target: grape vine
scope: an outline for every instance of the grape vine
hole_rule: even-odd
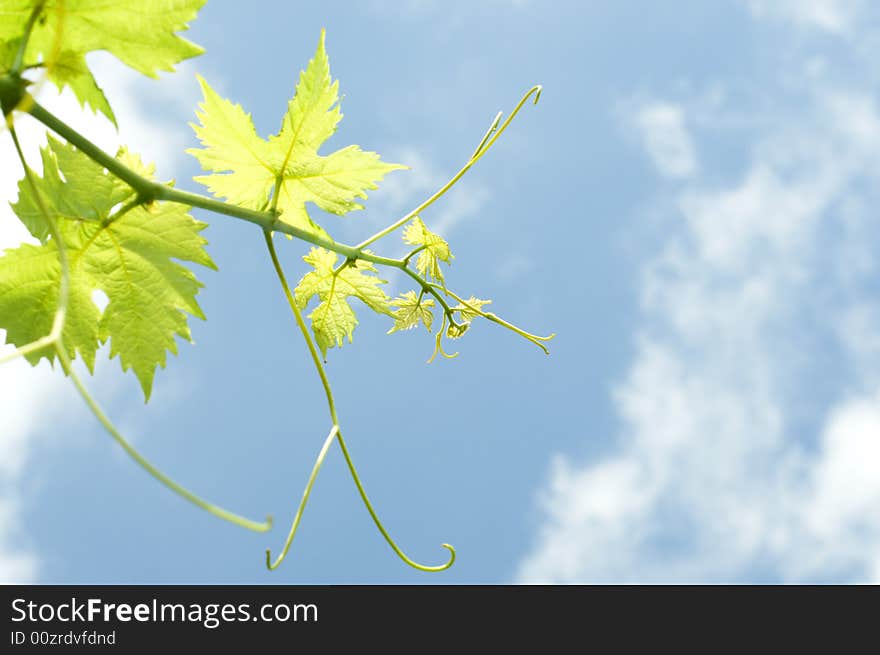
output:
[[[279,566],[289,552],[321,466],[333,443],[338,444],[366,509],[391,548],[406,564],[423,571],[443,571],[455,562],[456,550],[447,543],[448,559],[437,566],[422,565],[406,555],[383,526],[361,482],[345,440],[324,363],[330,350],[351,342],[358,322],[352,300],[393,321],[389,334],[422,326],[431,334],[438,311],[440,326],[434,335],[432,356],[456,357],[444,348],[444,341],[462,338],[474,320],[483,319],[509,329],[548,353],[546,342],[554,337],[531,334],[483,308],[492,301],[457,294],[447,286],[443,270],[454,259],[449,244],[423,221],[424,212],[444,195],[489,151],[529,99],[537,104],[542,87],[531,87],[503,122],[499,111],[464,166],[443,186],[407,214],[357,245],[340,244],[313,216],[307,204],[340,217],[356,209],[386,175],[405,166],[385,162],[354,144],[324,155],[318,151],[341,122],[338,85],[331,77],[323,30],[314,56],[302,72],[278,133],[264,139],[256,133],[251,117],[242,107],[220,96],[200,77],[203,95],[194,129],[202,147],[189,150],[206,172],[197,178],[214,197],[186,191],[154,179],[154,169],[124,147],[111,156],[35,100],[45,81],[72,91],[82,105],[116,123],[112,107],[87,66],[85,54],[104,49],[135,70],[152,77],[203,50],[178,35],[195,17],[205,0],[9,0],[0,11],[0,106],[23,170],[13,211],[40,245],[23,244],[0,255],[0,327],[15,350],[0,358],[0,364],[22,356],[35,365],[43,358],[58,362],[101,425],[130,457],[167,488],[211,514],[246,529],[266,532],[273,520],[254,521],[206,501],[162,473],[124,438],[85,386],[71,363],[78,357],[91,373],[99,347],[109,342],[109,355],[135,374],[148,402],[157,367],[165,367],[168,353],[177,354],[177,337],[190,341],[189,316],[204,318],[196,297],[202,285],[188,265],[217,268],[205,249],[204,224],[188,214],[194,208],[250,222],[262,231],[267,253],[325,393],[331,426],[316,459],[284,545],[275,559],[267,549],[266,564],[270,570]],[[38,175],[27,163],[15,126],[16,116],[27,113],[55,134],[41,151],[42,173]],[[273,238],[278,232],[312,247],[302,258],[310,269],[291,290]],[[401,259],[382,256],[368,247],[402,229],[402,241],[412,249]],[[405,274],[416,287],[392,299],[383,290],[382,267]],[[107,294],[107,307],[99,308],[91,298],[97,289]]]

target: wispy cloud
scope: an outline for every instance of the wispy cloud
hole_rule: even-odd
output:
[[[683,178],[691,175],[697,170],[697,159],[692,140],[684,124],[684,112],[680,106],[666,102],[653,101],[642,105],[631,119],[639,133],[644,146],[652,161],[661,174],[673,178]]]
[[[779,103],[779,112],[752,123],[750,157],[744,171],[728,182],[717,182],[708,160],[676,196],[674,212],[666,216],[667,237],[645,265],[641,288],[642,322],[636,331],[637,353],[626,377],[613,391],[622,430],[614,450],[596,462],[580,463],[559,454],[540,498],[544,517],[533,551],[522,561],[518,574],[521,581],[750,581],[759,580],[878,581],[880,572],[880,394],[880,314],[876,300],[877,258],[880,237],[876,215],[880,177],[880,114],[870,89],[839,86],[832,71],[822,79],[804,77],[795,89],[796,73],[783,71],[790,85],[751,91],[797,94],[797,102]],[[812,3],[830,10],[846,3]],[[831,14],[812,15],[833,25]]]
[[[762,18],[770,18],[787,21],[802,27],[814,28],[831,33],[843,34],[849,31],[856,23],[860,12],[865,4],[863,0],[748,0],[749,7],[755,16]]]

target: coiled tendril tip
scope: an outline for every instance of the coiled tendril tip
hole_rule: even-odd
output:
[[[535,92],[535,96],[533,102],[534,105],[537,105],[542,93],[543,89],[543,85],[536,85],[531,89],[529,93]]]

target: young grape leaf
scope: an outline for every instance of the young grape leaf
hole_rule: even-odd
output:
[[[468,322],[457,325],[450,324],[447,328],[446,333],[447,337],[451,339],[457,339],[461,337],[468,331],[471,323]]]
[[[196,180],[206,185],[213,194],[226,198],[231,203],[253,209],[262,209],[266,204],[277,176],[273,169],[274,153],[267,142],[257,135],[250,115],[245,112],[240,105],[234,104],[218,95],[203,78],[198,77],[205,98],[196,114],[201,124],[190,124],[205,148],[186,151],[198,159],[204,169],[214,171],[215,174],[196,177]]]
[[[111,121],[115,121],[112,110],[85,63],[84,55],[89,52],[103,50],[111,53],[128,66],[150,77],[157,77],[158,70],[172,71],[174,64],[204,52],[201,48],[179,36],[175,33],[186,29],[194,18],[206,0],[65,0],[4,0],[0,15],[0,42],[11,42],[21,37],[35,7],[43,4],[28,41],[24,65],[46,64],[49,79],[59,87],[69,85],[82,105],[88,103],[94,110],[103,112]]]
[[[405,228],[403,234],[404,243],[424,248],[419,252],[416,264],[417,271],[424,277],[429,276],[441,284],[445,286],[443,275],[439,264],[440,260],[449,264],[453,256],[447,243],[443,238],[429,230],[417,215]]]
[[[393,310],[393,316],[395,320],[394,326],[389,330],[388,334],[413,328],[421,321],[427,330],[431,332],[433,317],[434,300],[429,298],[420,298],[415,291],[406,291],[390,303],[398,309]]]
[[[342,116],[338,103],[338,82],[331,82],[328,59],[325,48],[325,34],[322,30],[316,54],[300,77],[279,133],[264,140],[256,133],[251,116],[239,106],[221,97],[204,80],[200,80],[204,96],[197,117],[200,123],[192,126],[204,147],[188,150],[210,174],[197,177],[212,193],[238,205],[254,209],[266,209],[271,201],[279,212],[281,221],[324,237],[328,234],[310,218],[305,205],[310,202],[327,212],[340,215],[363,208],[355,199],[366,199],[366,192],[377,188],[377,184],[388,172],[405,166],[382,162],[378,154],[364,151],[354,144],[324,156],[318,154],[318,149],[334,132]]]
[[[376,268],[369,262],[359,260],[334,271],[338,256],[335,252],[313,247],[302,259],[314,268],[299,281],[294,293],[296,302],[300,309],[305,309],[312,297],[317,296],[320,304],[309,314],[317,343],[325,358],[328,348],[342,345],[346,336],[351,343],[354,330],[358,323],[353,310],[348,302],[348,297],[356,297],[376,312],[390,315],[389,297],[379,285],[387,282],[371,274],[376,272]]]
[[[205,249],[206,240],[199,234],[207,226],[189,216],[187,207],[171,203],[136,204],[136,192],[105,175],[102,169],[73,147],[54,140],[43,150],[44,177],[33,177],[44,204],[53,215],[69,261],[70,293],[63,339],[70,357],[80,356],[91,371],[99,344],[110,341],[110,358],[119,355],[122,369],[134,371],[148,401],[156,367],[166,365],[166,351],[177,354],[175,335],[191,341],[186,313],[204,319],[195,297],[202,285],[190,270],[172,260],[185,261],[216,269]],[[23,245],[0,256],[0,328],[5,329],[7,342],[20,346],[49,334],[58,302],[61,272],[55,239],[44,237],[42,246]],[[29,184],[21,184],[15,210],[31,212],[37,203]],[[151,171],[126,151],[118,156],[145,175]],[[92,300],[94,291],[101,290],[110,300],[102,313]],[[34,365],[43,357],[54,360],[54,353],[49,349],[30,354],[29,359]],[[113,212],[116,204],[129,209]]]
[[[457,339],[463,336],[469,330],[472,320],[482,315],[477,310],[481,310],[483,306],[491,303],[491,300],[482,300],[472,296],[464,303],[460,303],[452,308],[453,313],[458,312],[460,323],[458,326],[450,324],[446,333],[450,339]]]
[[[452,308],[453,312],[458,312],[462,321],[468,323],[481,315],[476,310],[482,310],[482,307],[493,302],[490,300],[482,300],[472,296],[466,301],[466,304],[460,303]]]

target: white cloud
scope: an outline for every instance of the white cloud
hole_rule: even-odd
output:
[[[771,18],[789,21],[799,26],[814,28],[837,34],[847,33],[856,23],[860,11],[864,5],[863,0],[749,0],[749,7],[755,16],[761,18]]]
[[[34,582],[39,577],[39,555],[27,545],[20,486],[37,448],[51,445],[50,435],[62,424],[67,437],[82,426],[95,426],[68,382],[45,362],[35,368],[20,360],[0,366],[0,583]],[[82,111],[69,90],[59,96],[49,84],[42,87],[38,100],[105,150],[113,152],[124,142],[146,159],[160,161],[159,175],[170,176],[182,156],[188,129],[183,121],[174,125],[152,114],[156,106],[175,107],[177,102],[195,101],[196,87],[192,76],[183,72],[160,83],[141,77],[107,56],[89,56],[93,69],[112,102],[120,127],[119,133],[104,119]],[[0,140],[0,249],[12,248],[24,241],[33,241],[7,205],[17,197],[16,178],[20,175],[21,167],[8,134],[4,131]],[[15,125],[27,158],[33,168],[40,171],[38,148],[45,143],[45,130],[29,116],[18,116]],[[0,347],[0,355],[12,349]],[[96,386],[104,387],[99,379]]]
[[[875,516],[880,503],[880,478],[877,474],[880,460],[880,397],[874,398],[863,398],[844,403],[832,411],[823,434],[822,445],[823,452],[814,471],[814,496],[807,505],[810,529],[831,539],[851,524],[864,524],[865,528],[873,533],[873,547],[877,547],[877,539],[880,528]],[[880,548],[874,552],[880,558]]]
[[[697,167],[697,159],[692,141],[684,123],[684,113],[681,107],[670,103],[652,101],[639,108],[633,118],[636,127],[639,131],[645,148],[657,169],[663,175],[674,178],[683,178],[692,175]]]
[[[875,209],[880,198],[880,114],[871,90],[804,80],[797,103],[753,123],[750,161],[738,179],[721,184],[714,175],[692,177],[678,195],[663,244],[645,267],[641,292],[643,322],[637,331],[636,359],[613,395],[622,430],[616,448],[598,461],[582,464],[557,455],[540,499],[544,519],[532,552],[521,562],[518,577],[525,582],[796,581],[877,581],[880,573],[880,345],[880,312],[875,300],[880,240]]]
[[[36,556],[19,547],[14,541],[20,530],[19,512],[17,499],[5,493],[0,499],[0,526],[2,530],[0,540],[0,584],[24,584],[33,583],[36,578],[38,567]]]

